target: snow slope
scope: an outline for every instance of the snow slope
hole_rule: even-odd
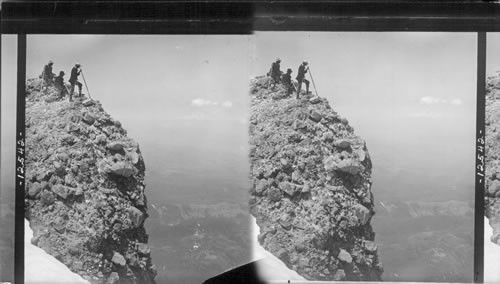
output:
[[[253,250],[253,257],[252,261],[261,260],[258,264],[259,266],[259,275],[261,279],[265,281],[290,280],[300,280],[304,281],[305,279],[296,272],[288,268],[284,263],[271,253],[263,248],[258,241],[258,236],[260,232],[260,229],[256,223],[256,219],[252,216],[252,224],[253,242],[252,246]]]
[[[490,241],[490,238],[493,234],[493,230],[489,224],[489,220],[485,216],[484,223],[484,229],[485,227],[484,236],[484,283],[500,283],[500,246],[495,244]]]
[[[85,280],[80,276],[70,271],[67,267],[52,256],[48,254],[42,249],[31,244],[31,240],[33,236],[33,232],[29,226],[29,222],[25,219],[25,284],[37,283],[41,284],[48,283],[58,284],[56,283],[73,284],[89,284],[89,282]]]

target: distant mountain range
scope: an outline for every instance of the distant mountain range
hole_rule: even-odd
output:
[[[151,203],[149,210],[150,219],[159,219],[159,222],[163,225],[179,225],[181,222],[193,219],[210,218],[232,218],[249,216],[247,204],[228,203],[222,202],[224,203],[210,204],[187,204],[183,205],[179,204],[171,204],[167,203],[163,204],[159,203]]]
[[[434,202],[413,201],[391,202],[378,202],[376,206],[377,210],[376,211],[377,215],[392,214],[396,214],[401,217],[408,216],[415,218],[427,216],[472,216],[474,213],[474,205],[473,201],[466,201],[448,200],[450,201]]]

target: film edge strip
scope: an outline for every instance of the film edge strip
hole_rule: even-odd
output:
[[[25,89],[26,67],[26,34],[17,34],[17,92],[16,137],[16,158],[15,171],[16,175],[15,180],[15,235],[14,246],[15,250],[14,255],[14,283],[24,283],[24,214],[25,170]]]
[[[475,162],[476,166],[475,179],[475,194],[474,247],[474,275],[473,279],[475,283],[484,283],[484,188],[485,180],[484,176],[485,170],[484,166],[485,164],[485,91],[486,69],[486,32],[477,32],[477,87],[476,120],[476,155]]]

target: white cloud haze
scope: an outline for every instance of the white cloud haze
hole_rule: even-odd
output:
[[[191,105],[199,107],[208,106],[219,106],[219,105],[223,107],[232,107],[232,105],[233,105],[231,101],[225,101],[222,103],[216,102],[218,101],[213,101],[200,98],[196,98],[191,101]]]
[[[421,104],[425,104],[429,105],[434,104],[443,104],[460,105],[462,104],[462,100],[458,99],[453,99],[449,101],[448,100],[436,97],[429,96],[425,96],[420,98],[419,101]]]

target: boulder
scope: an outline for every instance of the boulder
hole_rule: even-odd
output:
[[[55,196],[53,192],[46,190],[45,190],[41,192],[40,197],[41,200],[44,205],[49,205],[53,204],[55,200]]]
[[[56,194],[63,199],[67,199],[69,195],[69,190],[67,187],[60,184],[57,184],[52,187],[52,191]]]
[[[130,220],[131,220],[134,227],[135,228],[137,228],[142,225],[143,222],[146,218],[145,214],[140,210],[137,208],[133,206],[131,206],[127,208],[127,211],[129,215]]]
[[[293,122],[292,126],[295,130],[299,129],[303,129],[307,128],[307,125],[301,120],[297,119]]]
[[[115,174],[116,175],[127,177],[130,177],[133,173],[134,175],[134,166],[129,163],[125,161],[118,161],[120,162],[113,163],[113,164],[110,168],[111,173]]]
[[[320,97],[316,96],[313,97],[308,101],[312,104],[316,104],[320,102],[321,102],[321,101]]]
[[[364,247],[367,248],[365,249],[371,252],[375,252],[377,249],[377,245],[372,241],[365,241],[364,243]]]
[[[489,196],[495,196],[497,192],[500,192],[500,181],[498,180],[494,180],[489,184],[487,192]]]
[[[323,163],[324,165],[325,170],[329,171],[336,170],[338,167],[337,163],[334,157],[332,156],[330,156],[326,158]]]
[[[82,187],[79,186],[75,189],[74,194],[76,196],[81,196],[83,195],[83,191]]]
[[[293,184],[289,182],[282,182],[279,184],[279,188],[290,196],[293,196],[296,192],[296,186]]]
[[[107,148],[111,150],[116,152],[123,151],[124,147],[122,142],[118,141],[116,141],[108,143]]]
[[[115,251],[112,257],[111,262],[115,264],[120,266],[124,266],[126,265],[126,261],[124,257],[119,253]]]
[[[260,78],[255,82],[255,85],[260,86],[262,86],[267,87],[269,83],[270,79],[270,77],[266,77],[268,76]]]
[[[137,245],[137,249],[140,254],[144,255],[148,255],[152,252],[151,251],[148,245],[143,243],[138,243]]]
[[[334,146],[342,149],[346,149],[350,147],[351,145],[351,141],[347,139],[340,139],[334,142]]]
[[[112,272],[109,276],[106,282],[106,284],[115,284],[119,283],[119,274],[116,272]]]
[[[309,115],[309,117],[312,121],[316,122],[320,122],[322,118],[322,116],[318,111],[314,110],[312,110]]]
[[[356,154],[358,158],[359,163],[360,162],[363,162],[365,160],[366,156],[366,152],[362,149],[358,149],[356,150]]]
[[[362,171],[363,168],[361,164],[359,164],[359,162],[352,159],[345,159],[341,161],[340,161],[337,166],[340,171],[351,174],[351,175],[355,175]]]
[[[325,141],[332,141],[334,138],[334,136],[332,132],[328,131],[326,132],[324,132],[322,136],[322,140]]]
[[[282,196],[282,194],[280,190],[274,187],[271,187],[267,192],[267,196],[269,197],[271,201],[275,202],[281,200]]]
[[[94,105],[94,101],[91,99],[87,99],[83,101],[82,104],[83,106],[88,107]]]
[[[65,169],[64,165],[60,162],[58,161],[54,161],[54,163],[53,164],[56,171],[57,172],[63,172]]]
[[[126,156],[131,163],[136,165],[139,160],[139,156],[137,152],[135,151],[137,150],[134,150],[127,152]]]
[[[268,184],[267,180],[263,179],[258,181],[255,187],[255,191],[260,194],[261,193],[267,188]]]
[[[338,269],[335,274],[333,278],[334,281],[340,281],[345,279],[346,275],[344,270],[342,269]]]
[[[357,204],[353,206],[353,208],[355,212],[356,217],[358,218],[359,222],[361,225],[365,225],[371,217],[371,214],[369,210],[364,206],[360,204]]]
[[[338,255],[338,259],[346,263],[352,263],[352,257],[346,250],[342,249],[340,249],[340,251]]]
[[[88,113],[86,113],[82,116],[82,120],[86,123],[90,125],[92,125],[95,121],[95,117]]]
[[[41,192],[42,188],[41,184],[38,182],[33,182],[29,187],[28,191],[28,195],[30,198],[34,198]]]

